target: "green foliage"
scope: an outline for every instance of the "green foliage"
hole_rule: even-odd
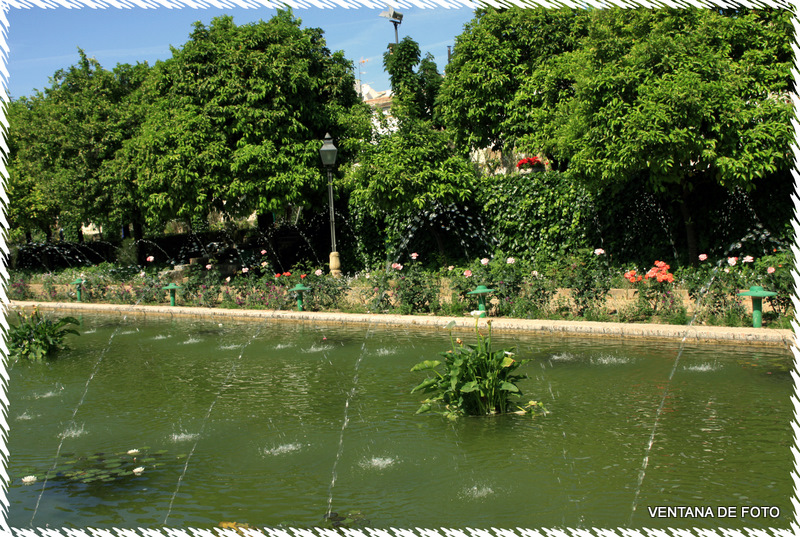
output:
[[[142,222],[138,210],[140,205],[130,178],[110,171],[110,163],[137,127],[138,122],[129,105],[148,72],[147,64],[119,65],[112,71],[104,70],[98,62],[79,49],[80,60],[77,65],[57,71],[51,79],[52,86],[28,99],[22,98],[10,107],[12,157],[10,168],[11,207],[26,207],[25,214],[12,213],[13,222],[30,230],[34,227],[47,230],[56,223],[76,234],[82,224],[91,222],[101,225]]]
[[[435,120],[435,111],[434,104],[442,83],[442,78],[432,57],[429,52],[424,59],[420,59],[420,51],[418,43],[407,36],[399,43],[390,45],[383,58],[385,70],[389,75],[393,94],[392,115],[402,121],[408,119],[422,119],[431,121]],[[418,66],[418,72],[413,71]]]
[[[360,163],[347,171],[347,185],[351,190],[350,205],[362,207],[373,217],[389,213],[405,218],[437,203],[463,202],[472,196],[477,176],[475,169],[466,156],[454,151],[445,132],[435,130],[429,122],[418,120],[402,122],[396,131],[386,135],[376,135],[374,141],[363,143],[358,159]]]
[[[466,26],[463,33],[456,38],[455,52],[446,69],[446,75],[436,104],[446,127],[452,130],[458,145],[476,149],[488,147],[499,149],[513,149],[516,144],[509,128],[516,127],[515,131],[530,129],[531,119],[527,116],[538,111],[517,107],[514,95],[526,93],[525,83],[528,78],[547,72],[546,66],[555,58],[574,49],[585,32],[589,11],[581,9],[512,8],[506,9],[481,9],[476,12],[476,18]],[[556,79],[552,84],[564,93],[569,93],[569,86],[559,84]],[[546,105],[537,113],[552,114]]]
[[[566,273],[563,277],[563,285],[571,289],[574,312],[581,317],[587,313],[597,313],[604,305],[610,289],[611,278],[605,252],[601,249],[580,251],[579,255],[568,258],[566,262]]]
[[[189,40],[181,49],[174,49],[172,58],[156,65],[148,87],[150,100],[148,117],[136,139],[131,141],[128,155],[132,166],[141,171],[137,179],[151,221],[164,222],[175,217],[194,222],[203,222],[212,208],[236,217],[282,210],[289,206],[321,206],[326,203],[325,174],[320,171],[319,147],[326,132],[333,136],[339,149],[337,166],[352,160],[355,142],[367,135],[369,114],[355,90],[352,66],[340,52],[330,53],[319,29],[304,29],[290,11],[280,11],[269,21],[236,26],[231,17],[215,17],[209,28],[197,22]]]
[[[792,140],[790,58],[784,51],[790,39],[789,12],[777,10],[745,12],[732,16],[706,9],[615,9],[591,11],[587,37],[581,43],[581,47],[554,61],[554,72],[571,91],[559,94],[557,100],[547,101],[553,93],[552,79],[534,74],[526,80],[513,105],[519,110],[520,120],[503,131],[518,134],[518,148],[551,154],[597,189],[644,180],[651,192],[662,193],[679,203],[690,259],[698,255],[698,238],[689,204],[695,185],[710,181],[731,190],[737,186],[750,191],[757,180],[777,173],[788,174],[792,160],[787,148]],[[768,65],[759,51],[765,47],[779,60]],[[753,36],[743,39],[743,28],[752,28]]]
[[[773,254],[760,257],[755,261],[754,268],[758,282],[765,290],[779,293],[774,297],[769,297],[765,300],[777,314],[782,317],[788,316],[793,307],[792,297],[796,295],[795,283],[791,272],[796,263],[790,250],[779,251],[775,249]]]
[[[50,319],[42,315],[38,310],[34,309],[32,313],[17,312],[17,324],[11,326],[8,335],[9,356],[14,360],[23,359],[40,362],[58,352],[67,348],[63,341],[67,334],[80,335],[75,329],[70,328],[66,325],[79,325],[78,320],[72,317],[65,317],[55,320]]]
[[[14,300],[23,301],[32,297],[32,293],[30,289],[29,278],[24,275],[20,275],[16,280],[10,280],[7,290],[9,299]]]
[[[5,189],[10,203],[5,204],[9,224],[12,229],[24,230],[29,236],[35,231],[41,232],[49,239],[52,225],[59,213],[59,200],[53,193],[50,176],[47,164],[50,152],[56,150],[50,147],[53,142],[45,143],[52,127],[50,114],[45,97],[39,94],[29,99],[23,98],[9,103],[5,109],[11,134],[8,138],[9,150],[8,179],[5,183]]]
[[[534,310],[543,310],[555,292],[555,287],[548,285],[544,279],[533,278],[530,264],[522,260],[505,255],[502,251],[498,251],[490,258],[476,259],[465,268],[452,269],[446,272],[453,294],[452,300],[464,304],[466,310],[477,309],[477,297],[467,294],[481,284],[493,290],[491,294],[486,295],[487,307],[493,315],[504,316],[514,315],[526,318]]]
[[[293,267],[288,276],[282,276],[281,280],[286,289],[292,289],[298,282],[311,289],[303,294],[304,311],[328,311],[342,308],[346,293],[350,287],[346,278],[335,278],[318,267],[308,264],[301,264]],[[295,302],[297,298],[291,297]]]
[[[411,393],[420,392],[434,394],[423,402],[417,413],[432,411],[435,404],[445,407],[440,413],[451,419],[466,415],[478,415],[501,414],[509,412],[516,408],[523,411],[527,408],[516,405],[512,402],[523,395],[516,383],[527,377],[516,373],[517,369],[529,360],[515,360],[513,350],[493,350],[491,342],[491,322],[487,322],[489,331],[488,335],[484,337],[478,329],[478,321],[476,317],[476,326],[477,344],[465,344],[459,339],[454,340],[451,333],[451,350],[439,354],[444,360],[426,360],[415,365],[410,371],[429,371],[433,373],[413,389]],[[532,401],[528,406],[532,415],[546,410],[540,404]]]
[[[593,197],[571,174],[547,171],[523,174],[517,172],[483,177],[479,184],[479,196],[482,201],[488,226],[492,229],[501,249],[524,257],[526,261],[552,262],[567,253],[590,246],[587,239],[588,230],[593,224]]]
[[[221,288],[222,279],[219,272],[219,266],[212,260],[204,266],[199,263],[189,265],[187,280],[177,292],[186,304],[204,307],[212,307],[218,304]]]
[[[415,259],[416,255],[412,253],[412,260],[404,266],[396,262],[393,267],[394,271],[394,289],[397,302],[396,308],[403,314],[422,313],[433,313],[438,309],[441,284],[439,279],[435,273],[423,270],[420,262]]]
[[[589,33],[580,48],[562,57],[573,91],[554,102],[546,102],[547,78],[532,77],[515,106],[534,109],[555,105],[553,114],[540,114],[524,128],[530,134],[521,136],[520,147],[544,149],[546,145],[570,160],[570,167],[586,177],[599,182],[624,182],[643,170],[648,172],[647,180],[654,192],[692,183],[692,177],[710,171],[721,185],[749,187],[753,179],[781,169],[788,170],[790,156],[785,149],[793,136],[790,124],[791,106],[786,97],[790,88],[791,57],[784,50],[790,39],[789,12],[775,11],[746,12],[734,18],[708,9],[615,9],[590,11]],[[779,60],[766,65],[761,49],[766,46]],[[762,37],[742,40],[745,26]],[[732,54],[732,38],[743,53]]]
[[[744,262],[742,257],[729,257],[720,259],[715,263],[708,259],[704,259],[698,267],[678,272],[691,299],[695,301],[696,316],[710,324],[723,324],[729,326],[744,326],[751,325],[752,321],[748,322],[748,317],[742,298],[738,294],[741,290],[746,289],[756,282],[756,275],[750,262]]]
[[[385,269],[380,267],[363,273],[364,284],[359,293],[362,302],[366,308],[368,313],[387,313],[393,309],[395,303],[393,299],[394,292],[391,289],[392,272],[397,269]]]

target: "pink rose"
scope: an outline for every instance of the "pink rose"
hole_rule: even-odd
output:
[[[705,254],[701,254],[698,256],[700,261],[704,261],[708,259],[708,256]]]
[[[735,266],[738,259],[737,257],[730,257],[726,259],[728,260],[727,261],[730,266]]]
[[[468,278],[472,276],[472,271],[468,269],[464,271],[464,276]]]
[[[315,275],[317,276],[321,276],[323,273],[324,272],[320,269],[318,269],[315,271]]]
[[[247,273],[249,270],[249,268],[245,267],[243,269],[242,267],[242,272],[245,273]]]
[[[154,260],[154,256],[150,255],[152,256],[149,256],[145,259],[149,262],[153,262]]]
[[[724,270],[725,273],[729,273],[730,272],[730,268],[726,267]]]
[[[508,263],[506,264],[513,264],[515,263],[515,259],[513,257],[509,257],[506,262]]]
[[[261,250],[261,255],[266,255],[267,251],[265,250]]]
[[[411,256],[412,259],[415,260],[416,260],[419,255],[418,253],[412,253]]]
[[[745,263],[752,263],[754,260],[755,259],[751,256],[745,256],[742,261]]]
[[[261,263],[262,268],[263,267],[265,267],[269,264],[265,261]]]
[[[207,264],[205,268],[208,270],[211,270],[212,266],[211,264]]]
[[[768,274],[771,274],[775,272],[775,268],[770,266],[767,270]]]
[[[487,265],[489,263],[489,259],[488,258],[484,258],[480,261],[482,265]]]
[[[598,256],[601,255],[605,254],[605,250],[601,248],[599,248],[594,250],[594,254]]]
[[[452,266],[448,266],[448,271],[450,271],[454,270],[454,266],[450,265]]]

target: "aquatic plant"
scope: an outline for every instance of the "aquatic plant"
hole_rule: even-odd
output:
[[[79,325],[79,321],[73,317],[63,317],[54,321],[45,317],[35,308],[30,315],[23,312],[17,312],[18,324],[10,327],[8,335],[9,355],[12,359],[24,358],[33,361],[42,361],[47,355],[51,355],[68,347],[62,342],[67,334],[80,335],[75,329],[70,328],[66,325]]]
[[[46,478],[51,481],[58,481],[66,483],[86,485],[94,484],[99,485],[115,482],[141,476],[160,467],[174,459],[167,456],[167,450],[151,450],[147,445],[141,448],[113,453],[98,452],[90,455],[78,456],[72,453],[62,453],[57,465],[48,471],[42,471],[28,475],[28,472],[36,472],[31,468],[23,468],[22,473],[26,474],[20,480],[22,484],[27,485],[35,483]],[[175,457],[177,461],[186,456],[182,454]]]
[[[454,339],[451,331],[451,349],[440,354],[445,360],[426,360],[415,365],[410,371],[432,371],[436,376],[429,376],[413,389],[411,393],[420,392],[434,394],[422,403],[417,413],[433,411],[435,403],[444,406],[441,414],[452,419],[465,415],[480,415],[501,414],[513,411],[528,412],[535,415],[544,411],[544,406],[533,401],[524,407],[513,403],[523,395],[516,383],[527,376],[515,373],[518,368],[530,360],[515,360],[514,348],[493,350],[491,339],[491,321],[487,321],[488,335],[484,337],[478,328],[479,310],[471,313],[476,319],[475,332],[477,336],[477,344],[466,344],[459,338]],[[455,322],[448,323],[448,329],[452,329]]]

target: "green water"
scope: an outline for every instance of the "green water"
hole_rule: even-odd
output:
[[[69,340],[72,348],[50,364],[15,363],[9,370],[9,524],[13,527],[212,527],[225,520],[263,526],[324,526],[329,503],[334,512],[360,511],[372,527],[438,528],[645,527],[787,527],[792,519],[791,378],[786,371],[792,355],[786,350],[714,346],[686,347],[670,382],[679,343],[646,344],[613,340],[509,336],[495,338],[495,345],[516,346],[529,378],[521,383],[526,399],[542,399],[551,413],[535,420],[517,415],[447,421],[435,415],[414,415],[421,397],[408,393],[423,377],[410,367],[449,347],[448,333],[318,327],[289,324],[146,320],[83,316],[80,337]],[[41,480],[47,470],[94,456],[102,460],[133,449],[164,452],[154,461],[135,461],[146,470],[108,482],[85,483],[52,476]],[[778,518],[653,518],[649,509],[661,506],[734,507],[764,506],[780,509]],[[21,483],[26,474],[41,476],[32,486]],[[652,450],[647,449],[658,413]]]

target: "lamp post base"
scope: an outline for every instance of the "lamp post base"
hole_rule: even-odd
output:
[[[330,260],[330,272],[333,277],[338,278],[342,276],[341,267],[339,256],[339,252],[331,252],[329,260]]]

